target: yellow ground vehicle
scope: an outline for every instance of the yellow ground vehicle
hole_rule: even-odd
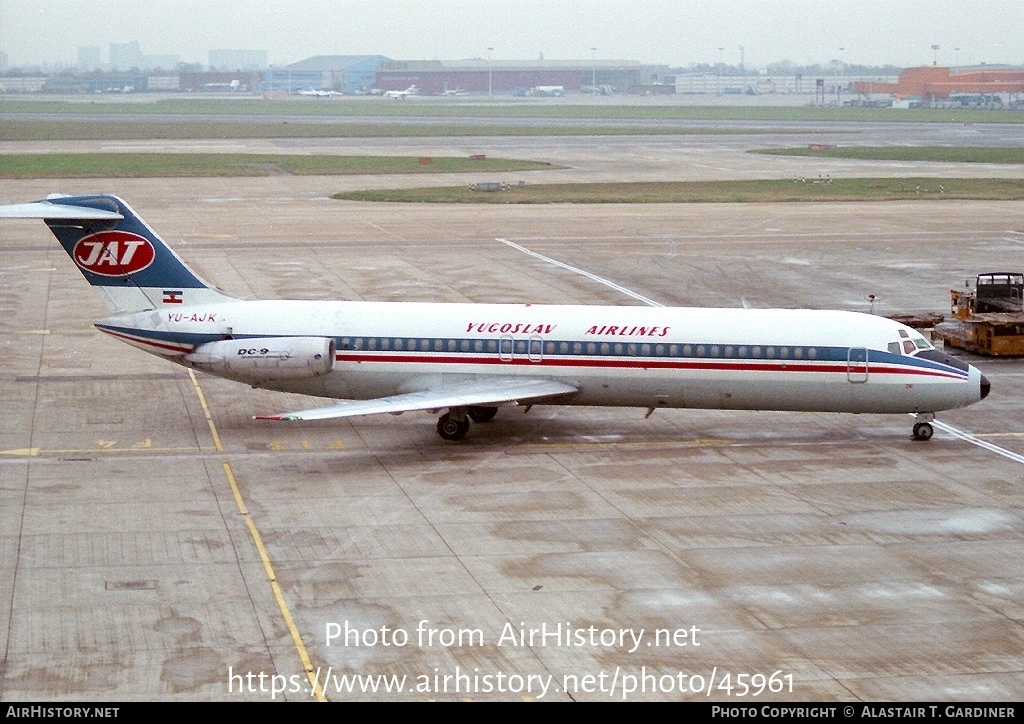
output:
[[[951,290],[951,319],[936,326],[932,335],[948,344],[974,353],[993,356],[1024,356],[1024,274],[1013,272],[997,272],[978,275],[974,290]]]

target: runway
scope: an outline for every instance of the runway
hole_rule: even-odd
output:
[[[873,701],[1016,701],[1024,697],[1024,492],[1024,464],[942,429],[927,444],[910,440],[911,417],[690,411],[556,408],[505,409],[457,445],[438,439],[432,415],[412,414],[290,425],[251,420],[251,416],[313,406],[311,399],[261,391],[177,368],[101,335],[90,325],[106,311],[41,222],[0,224],[0,384],[5,395],[0,430],[0,630],[0,700],[550,700]],[[603,279],[661,305],[839,308],[884,313],[946,309],[949,289],[980,272],[1021,268],[1024,209],[1018,202],[488,207],[337,202],[326,196],[344,188],[427,183],[417,178],[270,178],[5,182],[0,204],[38,199],[50,192],[113,191],[127,200],[201,275],[242,296],[277,298],[641,305]],[[728,173],[789,176],[818,161],[751,156],[749,138],[708,139],[583,142],[555,139],[479,139],[481,152],[566,163],[559,179],[702,178]],[[988,400],[938,417],[941,422],[1015,455],[1024,455],[1024,375],[1017,360],[973,359],[993,384]],[[393,152],[416,154],[466,141],[396,140]],[[699,155],[725,171],[704,171],[692,163]]]

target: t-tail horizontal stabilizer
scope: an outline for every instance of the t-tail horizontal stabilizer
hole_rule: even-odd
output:
[[[43,220],[90,284],[95,288],[113,314],[125,314],[158,309],[167,304],[199,304],[232,301],[236,299],[217,289],[194,273],[140,217],[120,198],[110,195],[70,196],[53,195],[42,201],[0,207],[0,218],[35,218]]]

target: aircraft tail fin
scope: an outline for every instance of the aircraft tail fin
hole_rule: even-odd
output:
[[[193,272],[141,218],[120,198],[109,195],[69,196],[53,195],[44,201],[0,207],[0,218],[39,218],[43,220],[90,284],[96,289],[113,314],[131,313],[158,309],[162,307],[231,301],[236,298],[212,286]]]

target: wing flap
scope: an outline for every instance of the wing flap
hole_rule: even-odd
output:
[[[395,414],[412,411],[460,407],[514,404],[546,398],[570,395],[578,391],[574,386],[552,380],[502,378],[498,379],[477,380],[445,388],[431,389],[370,400],[345,402],[332,406],[282,414],[257,416],[253,419],[286,420],[322,420],[383,413]]]

